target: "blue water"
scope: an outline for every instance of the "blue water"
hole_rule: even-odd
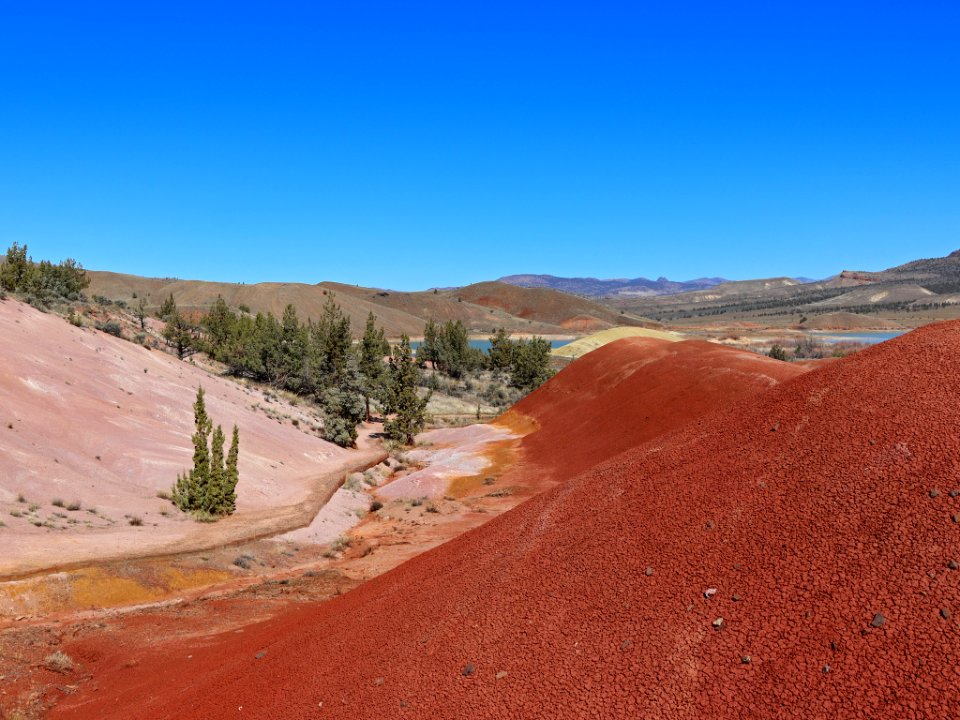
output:
[[[489,352],[491,345],[490,341],[485,339],[470,339],[468,342],[471,347],[481,349],[484,353]],[[572,339],[553,339],[555,340],[550,340],[551,348],[555,348],[563,346],[572,342]],[[412,348],[417,349],[423,341],[416,340],[418,341],[411,341]]]
[[[828,343],[854,342],[872,344],[876,344],[899,336],[908,331],[865,332],[836,332],[822,331],[820,332],[810,332],[811,336],[818,340]]]

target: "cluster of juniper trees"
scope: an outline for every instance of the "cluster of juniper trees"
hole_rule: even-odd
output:
[[[253,315],[245,308],[233,310],[219,297],[209,312],[195,320],[180,311],[171,295],[163,302],[158,314],[165,322],[164,338],[181,358],[200,350],[226,365],[230,373],[317,400],[322,408],[324,437],[344,447],[355,443],[359,423],[371,417],[371,400],[375,400],[386,417],[384,432],[392,439],[408,445],[425,424],[429,393],[422,397],[417,388],[422,384],[420,369],[429,364],[436,370],[456,379],[481,368],[508,375],[513,386],[529,392],[551,376],[549,365],[550,343],[540,338],[512,341],[504,329],[493,335],[489,354],[470,346],[467,330],[461,321],[449,321],[441,325],[428,321],[416,358],[407,335],[392,348],[370,312],[360,343],[353,343],[350,320],[329,292],[319,320],[301,322],[295,308],[289,304],[279,320],[270,312]]]
[[[371,414],[371,399],[375,400],[390,418],[384,423],[387,435],[398,442],[410,443],[426,422],[426,406],[430,396],[422,397],[417,392],[419,373],[409,340],[406,336],[392,349],[370,313],[362,340],[354,345],[350,321],[330,293],[318,321],[301,322],[294,307],[289,304],[279,320],[271,313],[250,314],[243,309],[235,312],[219,297],[210,311],[195,323],[177,308],[171,295],[163,304],[158,315],[166,322],[164,337],[181,358],[200,350],[226,365],[230,373],[317,400],[321,407],[325,438],[342,446],[354,445],[357,437],[357,426]]]
[[[88,286],[90,281],[81,265],[74,260],[68,259],[56,264],[45,260],[36,263],[28,254],[26,245],[15,243],[8,248],[3,262],[0,266],[0,290],[21,294],[32,304],[44,305],[55,299],[80,300],[82,291]]]
[[[239,432],[237,426],[233,427],[231,445],[228,452],[224,454],[225,436],[219,424],[214,430],[212,421],[206,411],[203,388],[199,387],[194,405],[195,432],[192,437],[194,449],[192,469],[178,476],[171,493],[171,500],[180,510],[210,516],[220,516],[232,514],[236,506],[236,488],[239,476],[238,470]]]

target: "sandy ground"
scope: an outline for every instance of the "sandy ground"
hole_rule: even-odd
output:
[[[58,316],[42,313],[27,305],[10,300],[0,302],[0,486],[0,579],[116,558],[181,552],[272,534],[308,523],[349,471],[377,462],[385,455],[366,432],[358,450],[344,450],[317,437],[311,414],[278,398],[210,374],[192,364],[94,330],[73,327]],[[206,388],[208,413],[228,431],[236,423],[241,431],[240,474],[237,514],[215,524],[199,524],[180,513],[157,493],[169,490],[178,473],[191,463],[192,404],[199,384]]]

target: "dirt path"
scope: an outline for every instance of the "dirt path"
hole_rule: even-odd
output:
[[[34,554],[0,565],[0,581],[20,579],[42,574],[133,559],[156,558],[172,556],[242,543],[277,535],[309,525],[318,512],[340,486],[347,474],[364,470],[385,460],[388,454],[380,444],[372,443],[341,459],[313,479],[313,488],[303,500],[290,505],[239,512],[215,523],[197,523],[169,528],[141,528],[143,535],[151,535],[152,546],[144,547],[118,537],[114,549],[99,535],[69,538],[70,543],[63,542],[55,560],[41,545]],[[164,537],[160,543],[150,530],[161,532]],[[126,534],[132,528],[124,528]]]

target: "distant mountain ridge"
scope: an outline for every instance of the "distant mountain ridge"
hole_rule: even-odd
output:
[[[498,282],[529,288],[547,288],[577,295],[593,297],[632,296],[646,296],[667,295],[706,289],[728,281],[723,278],[701,278],[685,281],[674,281],[662,276],[654,280],[641,277],[630,279],[604,279],[577,277],[573,278],[561,277],[545,274],[516,274],[499,278]]]

